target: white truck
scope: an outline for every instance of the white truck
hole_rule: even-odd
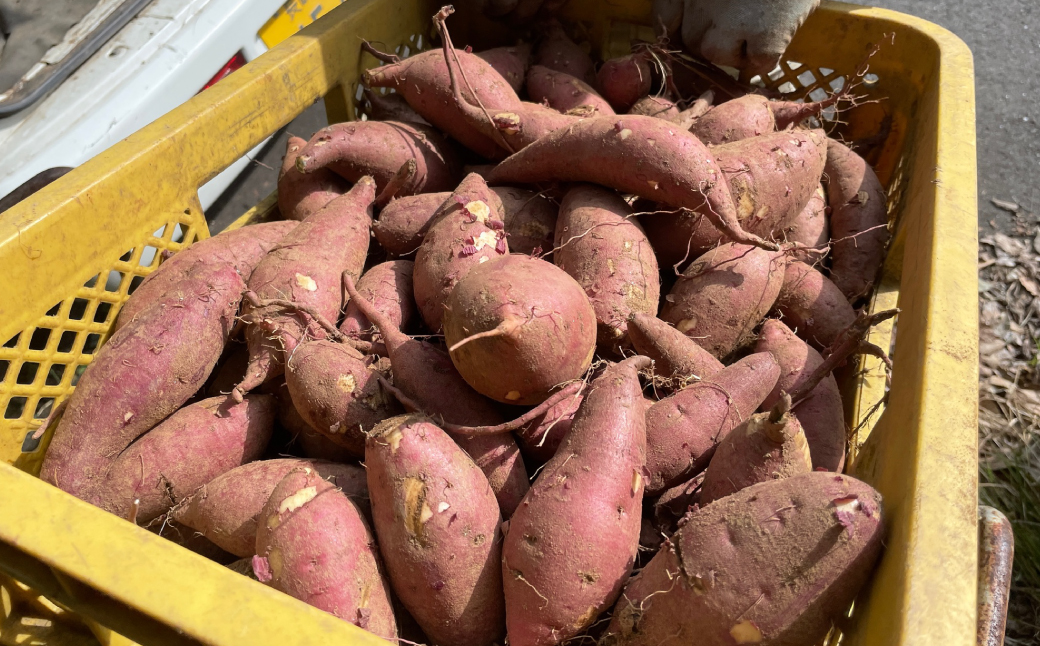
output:
[[[38,185],[87,160],[161,116],[338,5],[344,0],[102,0],[11,89],[0,96],[0,201],[0,212],[37,186],[24,184],[35,177]],[[257,153],[262,144],[198,190],[202,206],[208,208]]]

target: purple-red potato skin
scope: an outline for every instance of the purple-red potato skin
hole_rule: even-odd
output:
[[[679,522],[689,511],[693,506],[699,504],[701,486],[706,473],[702,472],[686,481],[668,489],[659,495],[653,506],[653,520],[654,528],[659,532],[669,536],[676,531]]]
[[[607,100],[600,96],[592,86],[578,78],[540,65],[534,65],[527,71],[526,90],[531,100],[536,103],[545,103],[555,110],[564,113],[582,106],[588,106],[595,109],[599,115],[614,115],[615,111]]]
[[[328,169],[351,182],[356,182],[366,175],[375,179],[377,192],[383,190],[409,160],[416,161],[416,172],[401,195],[450,190],[458,181],[461,175],[461,161],[450,143],[434,129],[414,123],[370,120],[335,124],[319,130],[299,153],[296,159],[296,167],[305,174]]]
[[[203,394],[207,397],[214,397],[229,394],[241,380],[245,373],[248,362],[248,349],[244,343],[231,340],[225,349],[222,357],[212,372]]]
[[[676,393],[653,404],[647,412],[647,493],[652,496],[689,479],[707,466],[718,443],[734,428],[749,419],[776,384],[780,370],[776,361],[769,353],[756,353],[737,361],[711,377],[690,385]]]
[[[298,225],[294,221],[277,221],[252,225],[225,232],[197,242],[166,260],[143,280],[120,310],[112,330],[113,334],[146,309],[163,298],[167,291],[184,279],[185,275],[197,265],[227,264],[234,268],[244,281],[248,281],[252,272],[266,254]]]
[[[469,174],[436,212],[416,256],[413,274],[413,286],[415,300],[424,321],[432,332],[441,331],[445,304],[454,287],[469,271],[483,262],[508,254],[508,245],[504,231],[504,220],[500,200],[479,175]]]
[[[873,169],[857,154],[841,143],[830,138],[828,142],[825,176],[830,209],[831,263],[830,278],[847,298],[852,299],[862,296],[873,283],[883,262],[889,237],[886,193]]]
[[[782,287],[787,259],[782,251],[773,252],[750,246],[728,243],[705,253],[689,266],[670,291],[660,312],[660,318],[693,339],[703,348],[720,360],[729,355],[753,334],[754,330],[773,306]]]
[[[484,60],[508,82],[515,92],[519,92],[523,87],[532,52],[532,46],[528,43],[522,43],[515,46],[499,47],[477,52],[476,56]]]
[[[813,470],[806,438],[797,418],[789,413],[785,414],[777,421],[772,420],[770,411],[753,415],[748,421],[734,429],[724,437],[717,447],[706,471],[699,497],[699,504],[703,506],[754,484],[809,473]]]
[[[738,219],[745,230],[766,238],[780,230],[781,226],[803,210],[818,187],[826,159],[827,139],[822,130],[803,130],[768,134],[714,147],[712,151],[727,180],[738,211]]]
[[[544,196],[526,189],[504,186],[490,189],[500,199],[510,251],[515,253],[530,254],[538,247],[547,252],[552,248],[553,236],[557,219],[558,208]],[[400,256],[415,252],[421,244],[438,210],[452,193],[432,193],[401,198],[393,201],[381,212],[379,218],[372,227],[375,238],[389,253]]]
[[[341,276],[346,271],[355,281],[360,275],[367,256],[375,185],[371,178],[362,178],[348,193],[334,200],[303,222],[260,262],[250,278],[247,287],[261,299],[283,299],[311,307],[331,322],[337,319],[343,302]],[[245,331],[250,354],[250,362],[245,378],[237,387],[240,392],[248,392],[265,381],[284,372],[283,355],[305,337],[322,340],[326,335],[325,330],[304,313],[276,306],[256,308],[244,301],[242,316],[252,321]]]
[[[558,22],[554,21],[547,26],[543,37],[539,43],[535,53],[534,64],[543,66],[556,71],[562,72],[579,79],[590,85],[596,83],[596,76],[595,65],[588,53],[580,46],[571,40]]]
[[[102,481],[114,458],[135,440],[178,409],[204,385],[222,353],[232,329],[244,285],[240,276],[231,265],[200,263],[187,272],[182,281],[170,287],[163,298],[128,322],[99,349],[68,400],[65,411],[55,431],[42,465],[40,478],[84,500]]]
[[[782,240],[784,224],[797,216],[806,206],[819,185],[826,154],[826,138],[821,131],[808,130],[767,134],[713,147],[711,152],[725,176],[736,207],[738,220],[744,230],[764,238]],[[706,218],[686,213],[647,214],[642,219],[652,242],[656,243],[661,262],[669,266],[684,257],[695,258],[720,243],[728,242],[729,238]]]
[[[545,414],[538,417],[516,431],[516,437],[522,452],[526,457],[539,464],[544,464],[551,459],[570,430],[575,415],[583,399],[582,394],[567,398],[548,409]]]
[[[706,144],[713,146],[728,143],[776,131],[776,123],[773,113],[769,108],[769,100],[760,95],[749,94],[714,106],[694,122],[689,130]]]
[[[354,465],[307,459],[283,458],[254,462],[235,468],[212,480],[200,488],[190,497],[172,510],[173,519],[201,533],[223,549],[239,557],[249,557],[255,554],[258,519],[273,490],[284,477],[295,468],[309,467],[356,501],[363,509],[368,507],[367,477],[364,468]]]
[[[843,469],[846,452],[846,431],[843,406],[839,388],[833,375],[828,375],[801,402],[797,402],[793,410],[803,429],[808,443],[814,469],[822,469],[839,472]],[[791,392],[800,386],[823,361],[821,355],[797,336],[781,321],[770,319],[763,324],[755,351],[771,353],[780,366],[780,376],[774,389],[762,404],[762,411],[772,408],[779,399],[781,391]]]
[[[619,646],[655,646],[670,641],[708,646],[730,646],[741,643],[778,644],[811,644],[820,642],[869,578],[881,550],[884,533],[880,495],[869,486],[850,477],[829,473],[812,473],[754,485],[693,512],[672,539],[673,546],[661,550],[624,589],[603,643]]]
[[[477,154],[488,159],[500,159],[505,154],[499,145],[476,130],[463,118],[453,98],[448,70],[442,50],[439,48],[420,53],[398,62],[365,71],[361,79],[367,87],[390,87],[402,94],[415,111],[432,124]],[[463,90],[463,95],[468,103],[483,106],[488,109],[514,111],[520,107],[520,100],[511,86],[490,64],[477,55],[455,49],[460,64],[469,82]],[[442,188],[428,188],[427,191],[450,190],[451,186]],[[470,90],[471,86],[476,96]]]
[[[818,186],[803,210],[783,225],[784,237],[786,242],[800,244],[821,249],[829,242],[829,227],[827,213],[827,203],[822,186]]]
[[[400,93],[392,93],[382,94],[366,89],[364,94],[371,106],[370,118],[377,121],[394,121],[418,124],[424,126],[431,125],[414,110]]]
[[[680,117],[680,112],[675,103],[669,99],[663,97],[653,96],[644,96],[634,103],[628,111],[629,114],[633,114],[656,117],[674,123],[676,123]]]
[[[445,341],[450,349],[471,336],[500,329],[503,333],[466,342],[450,352],[453,363],[467,383],[480,393],[504,404],[537,405],[546,399],[558,385],[581,377],[590,365],[596,346],[596,314],[581,286],[561,269],[541,259],[512,254],[476,266],[459,281],[452,292],[445,307],[444,324]]]
[[[652,81],[651,69],[644,54],[638,53],[606,60],[597,72],[597,86],[603,96],[618,113],[627,112],[640,99],[650,93]]]
[[[327,203],[346,192],[350,187],[350,183],[329,169],[319,169],[309,173],[302,173],[296,167],[296,161],[300,153],[307,146],[307,141],[298,137],[289,137],[286,152],[278,179],[277,186],[279,211],[283,219],[300,221],[324,207]]]
[[[114,460],[104,479],[88,501],[105,510],[124,518],[128,517],[136,498],[139,502],[136,518],[139,523],[147,523],[169,510],[172,506],[192,494],[201,486],[232,469],[260,458],[271,437],[274,420],[274,399],[268,395],[248,395],[241,404],[223,396],[206,399],[182,408],[132,444]]]
[[[367,438],[365,456],[373,516],[373,523],[394,591],[433,643],[463,646],[486,646],[501,639],[505,632],[505,613],[501,574],[501,515],[494,495],[484,474],[468,455],[442,430],[426,417],[410,415],[388,419]]]
[[[414,262],[402,259],[384,262],[369,269],[357,281],[356,288],[372,305],[381,311],[399,330],[408,331],[418,322],[419,318],[413,295],[412,278]],[[372,340],[373,326],[354,304],[348,302],[339,330],[349,337],[367,340]]]
[[[664,377],[682,379],[710,377],[723,369],[724,365],[695,341],[664,321],[652,315],[638,312],[631,316],[628,327],[629,337],[636,352],[653,360],[655,373]]]
[[[421,407],[423,412],[441,419],[448,423],[469,426],[497,425],[504,421],[492,402],[472,389],[458,372],[446,351],[430,343],[409,337],[393,327],[390,322],[361,297],[352,296],[360,308],[379,330],[387,349],[394,377],[394,385]],[[519,448],[510,433],[471,437],[453,436],[456,441],[474,460],[484,473],[496,495],[503,517],[508,518],[528,490],[528,478]]]
[[[376,376],[376,368],[366,364],[365,358],[350,346],[326,340],[301,342],[288,357],[285,380],[296,409],[309,426],[349,451],[354,458],[364,457],[366,435],[381,421],[403,411],[397,401],[382,388]]]
[[[438,192],[402,197],[392,201],[380,212],[379,217],[372,225],[373,235],[382,247],[390,254],[401,256],[415,252],[421,244],[437,210],[451,196],[451,192]]]
[[[554,263],[577,281],[588,297],[594,309],[597,323],[597,343],[602,351],[613,354],[628,346],[628,319],[634,312],[655,315],[660,298],[660,275],[655,255],[640,225],[632,216],[632,208],[614,191],[590,184],[582,184],[571,188],[565,195],[560,207],[555,236]]]
[[[646,357],[634,357],[608,367],[591,385],[563,443],[541,473],[508,524],[503,547],[502,568],[505,591],[507,634],[510,646],[551,646],[580,633],[615,602],[635,563],[640,534],[646,440],[644,407],[638,371],[650,366]]]
[[[386,639],[393,640],[397,638],[397,628],[391,600],[390,587],[384,576],[376,543],[368,524],[353,501],[314,470],[305,467],[290,471],[274,489],[261,514],[256,540],[256,555],[252,561],[258,579],[274,588]]]
[[[709,210],[720,222],[737,224],[737,214],[731,192],[713,155],[697,138],[665,121],[643,115],[620,115],[582,119],[565,128],[552,132],[503,161],[492,171],[490,182],[497,184],[559,182],[592,182],[674,207]]]
[[[841,333],[856,320],[856,314],[849,302],[835,284],[811,266],[799,261],[789,261],[785,271],[784,280],[775,305],[785,323],[812,346],[820,350],[830,347]]]
[[[507,234],[510,252],[527,255],[549,252],[553,247],[554,235],[559,210],[557,206],[545,196],[529,190],[511,187],[493,187],[492,191],[502,200],[505,230]]]

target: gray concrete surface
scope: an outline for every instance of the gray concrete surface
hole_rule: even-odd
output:
[[[1004,231],[1013,230],[1016,217],[990,203],[993,198],[1018,203],[1022,208],[1016,222],[1035,229],[1040,213],[1040,108],[1040,5],[1036,0],[874,0],[858,4],[869,4],[915,15],[945,27],[961,38],[972,50],[975,64],[979,187],[979,219],[983,232],[992,231],[991,222]]]
[[[964,40],[973,51],[975,63],[979,182],[979,219],[983,232],[992,231],[992,225],[1009,232],[1023,226],[1034,229],[1040,217],[1040,140],[1040,73],[1040,2],[1032,0],[874,0],[869,4],[912,14],[944,26]],[[235,182],[207,214],[218,230],[274,189],[287,135],[284,130],[278,139],[265,150],[258,161],[267,167],[255,164]],[[286,128],[294,134],[306,137],[325,123],[323,105],[318,104]],[[990,202],[994,198],[1019,204],[1022,208],[1017,217],[996,207]]]

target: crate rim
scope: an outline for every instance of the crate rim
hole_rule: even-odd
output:
[[[203,643],[285,644],[340,639],[375,645],[385,641],[256,582],[243,583],[242,576],[75,498],[7,464],[0,464],[0,491],[19,491],[21,495],[0,505],[0,547],[9,546],[29,556],[19,578],[40,590],[57,589],[45,573],[30,566],[35,562],[62,573],[71,580],[105,592],[113,599],[169,626],[177,626],[177,633]],[[28,229],[45,224],[87,190],[104,182],[111,174],[137,159],[172,129],[185,128],[231,101],[259,76],[283,70],[294,57],[320,56],[319,34],[339,17],[381,2],[377,0],[349,0],[325,18],[265,54],[229,78],[192,99],[4,213],[0,215],[0,248],[24,250],[19,241]],[[950,31],[928,21],[898,12],[824,0],[821,10],[898,22],[929,37],[938,48],[939,127],[956,141],[938,141],[938,163],[975,183],[973,85],[948,82],[972,68],[972,55],[966,44]],[[40,314],[0,307],[0,338],[30,326]],[[167,604],[171,590],[194,591],[200,578],[208,580],[207,589],[192,603]],[[104,601],[72,594],[71,609],[88,614],[104,612]],[[944,185],[936,184],[935,213],[961,210]],[[935,590],[914,590],[915,599],[941,598],[944,581],[937,577],[926,582]],[[115,551],[125,559],[125,566],[117,569],[93,566]],[[937,643],[970,643],[964,635],[927,635]],[[932,407],[958,404],[949,392],[933,394]],[[974,405],[978,375],[969,385],[972,395],[966,405]],[[24,263],[31,264],[35,259],[27,252]],[[256,133],[258,142],[271,133]],[[974,606],[959,609],[974,615]],[[970,116],[970,128],[965,127],[964,117]],[[248,603],[253,599],[264,599],[262,604]],[[135,573],[130,585],[126,573]],[[977,200],[969,206],[975,212]]]

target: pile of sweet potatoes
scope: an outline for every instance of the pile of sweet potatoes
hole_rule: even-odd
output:
[[[40,477],[88,502],[142,525],[379,636],[445,646],[547,646],[581,638],[612,644],[812,644],[826,636],[870,577],[884,541],[884,504],[872,487],[843,473],[849,433],[835,371],[861,352],[885,353],[863,340],[869,326],[895,313],[865,311],[889,242],[886,194],[869,163],[826,131],[818,112],[841,101],[793,104],[757,92],[723,101],[672,76],[651,43],[638,44],[627,57],[597,62],[555,22],[484,53],[454,47],[447,29],[448,6],[434,17],[442,45],[402,60],[363,45],[381,64],[363,74],[370,120],[331,125],[306,140],[291,138],[278,184],[280,220],[220,234],[163,263],[126,302],[113,333],[48,427],[55,427]]]

